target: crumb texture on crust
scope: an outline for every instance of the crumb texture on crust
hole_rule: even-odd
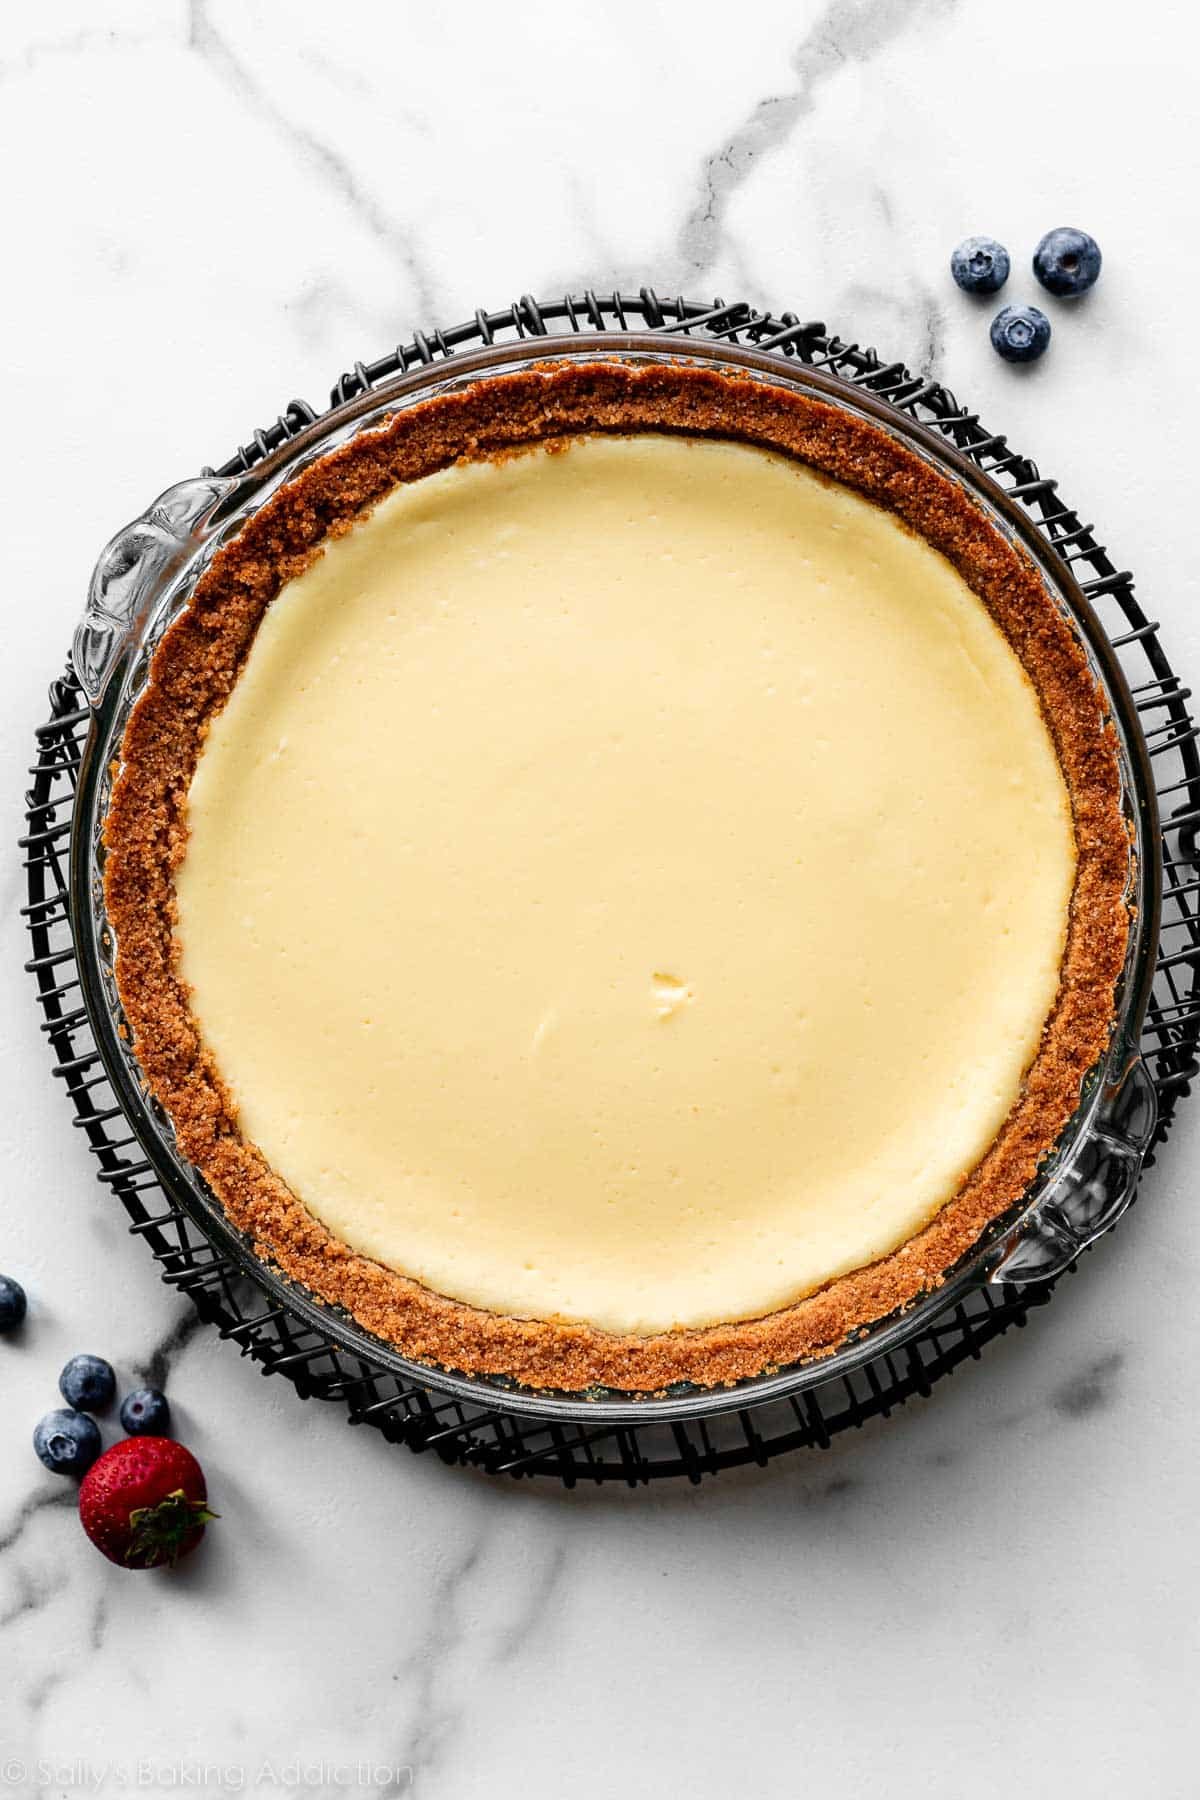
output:
[[[1125,896],[1128,856],[1114,735],[1082,647],[1025,556],[998,533],[960,487],[877,427],[833,405],[752,379],[689,366],[578,362],[491,378],[419,403],[325,458],[276,493],[215,558],[155,653],[147,685],[129,720],[106,826],[106,902],[118,943],[116,979],[139,1061],[175,1126],[178,1142],[261,1257],[414,1358],[463,1372],[505,1374],[531,1386],[571,1391],[597,1386],[652,1392],[679,1381],[716,1386],[834,1349],[861,1326],[889,1315],[940,1283],[989,1225],[1014,1207],[1077,1104],[1082,1080],[1106,1045],[1129,927]],[[733,439],[792,455],[887,508],[944,554],[986,606],[1016,651],[1039,696],[1071,797],[1078,858],[1059,993],[1020,1097],[990,1149],[931,1223],[891,1254],[762,1319],[641,1336],[604,1332],[582,1324],[512,1318],[453,1301],[352,1251],[313,1217],[239,1130],[234,1107],[199,1031],[176,968],[174,874],[187,849],[187,793],[208,725],[234,687],[264,613],[279,590],[394,487],[468,458],[495,457],[587,432],[668,431]]]

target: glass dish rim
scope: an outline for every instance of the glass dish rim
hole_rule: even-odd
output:
[[[80,767],[71,851],[72,912],[84,997],[102,1061],[124,1111],[167,1196],[268,1296],[344,1349],[404,1380],[466,1402],[546,1418],[657,1422],[760,1404],[829,1380],[900,1346],[929,1320],[985,1280],[1026,1228],[1055,1173],[1087,1140],[1104,1093],[1137,1059],[1136,1041],[1152,977],[1159,908],[1158,825],[1152,771],[1124,674],[1085,595],[1025,512],[1000,485],[936,431],[889,403],[832,375],[742,346],[646,332],[571,333],[492,345],[399,374],[331,409],[240,476],[207,478],[214,498],[190,555],[162,582],[124,639],[93,701],[91,726]],[[1034,1183],[935,1289],[829,1352],[725,1388],[689,1388],[686,1393],[546,1393],[489,1375],[468,1375],[417,1361],[367,1330],[339,1307],[319,1300],[257,1254],[191,1166],[178,1157],[134,1073],[136,1061],[120,1036],[120,1017],[104,979],[100,945],[107,926],[95,857],[104,775],[125,728],[132,670],[153,641],[153,630],[191,588],[200,567],[270,493],[310,462],[425,396],[535,362],[700,361],[805,391],[843,411],[863,415],[960,483],[994,523],[1020,543],[1086,647],[1118,731],[1131,825],[1131,893],[1137,897],[1110,1048],[1084,1081],[1080,1105]],[[129,531],[161,514],[170,489]]]

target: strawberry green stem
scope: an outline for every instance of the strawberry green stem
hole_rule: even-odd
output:
[[[206,1502],[189,1500],[181,1487],[153,1506],[133,1509],[129,1514],[130,1542],[124,1556],[128,1563],[137,1559],[143,1566],[156,1566],[163,1563],[176,1564],[185,1539],[219,1516],[208,1508]]]

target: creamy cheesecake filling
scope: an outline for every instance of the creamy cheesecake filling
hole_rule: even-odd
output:
[[[886,513],[785,458],[740,445],[640,434],[458,467],[397,490],[277,596],[226,707],[213,721],[189,793],[189,849],[176,877],[182,976],[246,1133],[312,1213],[350,1247],[447,1295],[500,1312],[639,1332],[760,1316],[904,1243],[954,1192],[1004,1124],[1055,998],[1076,860],[1068,796],[1035,695],[1006,639],[950,564]]]

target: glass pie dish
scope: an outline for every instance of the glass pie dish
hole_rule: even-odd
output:
[[[241,474],[204,476],[172,488],[110,543],[100,559],[74,649],[74,664],[91,706],[91,725],[80,770],[71,870],[73,922],[88,1013],[114,1090],[167,1193],[224,1253],[279,1304],[336,1337],[351,1353],[408,1380],[426,1382],[457,1397],[537,1414],[665,1419],[761,1402],[824,1380],[900,1344],[967,1289],[981,1283],[1030,1284],[1052,1279],[1116,1220],[1132,1197],[1155,1120],[1154,1090],[1136,1051],[1157,935],[1159,866],[1154,791],[1134,705],[1106,639],[1069,572],[1042,543],[1028,518],[997,485],[925,427],[866,392],[849,393],[837,379],[745,347],[612,332],[494,346],[402,374],[344,403]],[[1127,897],[1133,923],[1107,1051],[1083,1082],[1078,1109],[1029,1190],[937,1288],[891,1318],[861,1329],[833,1352],[722,1389],[678,1387],[656,1397],[597,1390],[571,1396],[516,1387],[504,1378],[467,1375],[418,1363],[282,1275],[233,1225],[197,1171],[179,1153],[169,1118],[154,1099],[132,1051],[114,976],[114,932],[105,911],[103,829],[126,722],[145,684],[153,653],[211,559],[275,490],[321,457],[416,402],[523,366],[612,359],[637,364],[686,360],[797,390],[866,419],[961,487],[996,530],[1018,544],[1038,570],[1047,595],[1083,646],[1115,727],[1129,845]]]

